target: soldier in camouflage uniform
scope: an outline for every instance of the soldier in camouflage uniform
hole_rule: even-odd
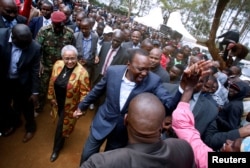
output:
[[[66,17],[64,13],[59,11],[54,11],[51,15],[52,24],[41,28],[38,33],[36,37],[36,40],[41,44],[42,50],[42,54],[40,72],[41,82],[40,101],[40,105],[37,111],[42,111],[43,107],[45,103],[48,87],[48,85],[52,70],[54,64],[57,60],[61,59],[61,49],[66,45],[75,45],[75,40],[73,31],[69,28],[63,25],[66,19]]]

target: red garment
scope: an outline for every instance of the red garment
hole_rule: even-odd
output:
[[[31,8],[32,4],[32,0],[25,0],[23,5],[21,9],[19,10],[19,14],[27,18],[28,19],[30,15]],[[20,0],[15,0],[18,1],[19,1],[20,4]]]
[[[169,56],[167,56],[164,54],[162,54],[161,57],[161,59],[160,63],[163,68],[166,69],[168,64],[170,61],[170,60]]]
[[[17,6],[20,6],[21,3],[20,0],[15,0]]]

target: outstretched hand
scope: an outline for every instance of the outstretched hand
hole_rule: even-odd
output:
[[[213,66],[213,61],[209,60],[205,61],[206,60],[202,60],[198,62],[195,62],[197,63],[191,65],[191,66],[184,70],[184,73],[188,75],[190,77],[192,75],[200,75],[200,77],[202,77],[206,76],[210,74],[210,70],[209,68]]]
[[[185,89],[187,87],[195,87],[199,80],[199,79],[209,75],[210,74],[210,70],[209,68],[214,65],[213,64],[211,60],[205,61],[206,60],[202,60],[192,65],[186,69],[184,71],[181,81],[180,86],[181,84],[182,89]]]

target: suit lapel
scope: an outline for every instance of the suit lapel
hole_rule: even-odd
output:
[[[2,15],[0,15],[0,27],[5,28],[6,28],[5,24],[2,18]]]
[[[119,63],[120,57],[122,57],[122,53],[121,55],[122,51],[122,48],[120,47],[115,56],[114,56],[112,61],[110,65],[116,65],[117,63],[118,61]]]
[[[101,65],[104,65],[105,61],[106,58],[109,50],[111,46],[111,42],[110,44],[105,45],[107,46],[102,46],[104,47],[103,50],[102,55],[100,55],[101,57],[101,62],[100,60]]]
[[[31,45],[30,44],[27,48],[22,50],[22,53],[19,60],[17,64],[19,68],[20,67],[24,64],[25,61],[29,61],[30,57],[28,57],[30,54],[31,48],[30,50]]]
[[[143,92],[143,89],[146,82],[144,81],[147,80],[148,77],[145,77],[143,81],[139,84],[136,84],[134,89],[132,90],[127,99],[123,107],[122,111],[123,113],[127,112],[127,109],[124,109],[124,107],[128,107],[129,104],[132,98],[139,94]]]
[[[12,52],[11,54],[12,50],[12,44],[10,42],[6,43],[8,44],[6,47],[6,53],[7,53],[5,58],[8,60],[6,61],[10,63],[11,60],[11,56]]]
[[[40,17],[38,23],[38,27],[36,28],[41,29],[39,28],[43,27],[43,17]],[[39,30],[38,29],[38,31],[39,31]]]
[[[121,68],[120,72],[119,70],[119,75],[116,76],[120,76],[115,78],[114,79],[114,85],[115,83],[114,87],[114,91],[116,91],[119,93],[115,93],[114,96],[115,98],[114,99],[116,104],[119,105],[119,110],[120,108],[120,92],[122,80],[124,74],[126,70],[126,66],[125,68]]]
[[[193,112],[194,116],[200,115],[199,114],[199,113],[201,110],[200,109],[202,108],[203,102],[204,99],[202,95],[200,94],[196,103],[194,107]]]
[[[98,40],[96,39],[97,37],[93,34],[95,33],[91,33],[91,39],[92,37],[91,42],[91,57],[90,55],[91,59],[94,55],[95,58],[95,55],[93,53],[97,54],[96,53],[96,48]]]

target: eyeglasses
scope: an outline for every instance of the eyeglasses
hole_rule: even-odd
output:
[[[77,61],[77,58],[73,57],[67,57],[62,59],[65,61]]]

